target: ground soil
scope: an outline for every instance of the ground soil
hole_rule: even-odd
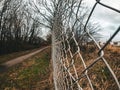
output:
[[[49,47],[48,45],[47,47],[45,47],[30,53],[16,58],[8,61],[4,63],[3,62],[0,66],[0,72],[4,72],[7,71],[8,68],[20,63],[24,61],[30,57],[40,52],[41,52]]]

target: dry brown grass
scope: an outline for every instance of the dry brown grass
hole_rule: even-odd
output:
[[[25,61],[20,64],[16,65],[13,67],[11,67],[8,71],[8,72],[1,73],[0,76],[0,89],[3,90],[53,90],[52,76],[51,71],[52,73],[51,67],[52,69],[50,61],[51,57],[50,57],[51,55],[50,50],[51,52],[50,48],[48,49],[47,49],[37,54]]]
[[[88,75],[89,75],[95,89],[96,90],[118,90],[118,88],[110,72],[105,64],[101,59],[100,61],[99,61],[93,66],[88,71]],[[107,61],[117,77],[117,78],[120,83],[120,60],[119,62],[120,58],[120,47],[106,46],[108,47],[104,50],[105,54],[104,56]],[[82,54],[87,65],[88,66],[95,60],[98,55],[97,54],[98,51],[97,51],[90,53],[86,54],[86,52],[83,52]],[[90,87],[88,83],[88,81],[85,77],[80,80],[80,84],[83,88],[85,90],[90,90]],[[79,76],[80,74],[81,76],[81,72],[82,72],[84,68],[82,64],[78,65],[76,65],[77,71]],[[80,60],[79,58],[78,60]]]
[[[93,67],[88,70],[88,75],[89,75],[95,89],[96,90],[118,90],[117,86],[111,74],[102,60],[98,61]],[[120,47],[117,47],[109,46],[104,50],[105,54],[104,56],[115,73],[120,83],[120,80],[120,51]],[[37,82],[33,82],[32,84],[33,84],[32,90],[54,90],[53,85],[53,80],[52,69],[52,65],[50,61],[47,70],[46,68],[47,74],[42,74],[40,77],[36,76],[37,78],[41,77],[41,80]],[[33,57],[34,58],[32,61],[31,58],[27,61],[22,63],[22,65],[17,66],[17,68],[23,70],[27,68],[29,68],[38,64],[35,61],[35,59],[42,58],[44,59],[43,57],[46,53],[50,51],[50,49],[48,49],[44,51],[43,52],[38,54]],[[95,50],[94,52],[81,52],[85,61],[88,67],[98,56],[97,53],[99,51]],[[74,56],[75,62],[75,66],[77,70],[78,75],[80,76],[82,71],[84,70],[84,67],[78,54]],[[84,90],[90,90],[90,87],[87,79],[85,77],[81,79],[80,78],[79,84],[80,82],[80,87],[81,85]],[[15,79],[17,74],[16,72],[10,72],[12,73],[8,75],[10,75]],[[72,69],[70,69],[74,76],[74,70]],[[70,64],[70,60],[68,60],[69,62]],[[15,71],[17,69],[13,70]],[[33,77],[30,78],[33,79]],[[49,54],[50,56],[50,53]],[[67,63],[66,64],[67,66]]]
[[[118,90],[117,84],[115,82],[113,77],[105,64],[102,60],[99,60],[98,62],[89,69],[88,70],[88,74],[92,82],[93,86],[95,90]],[[105,54],[104,55],[105,58],[112,69],[117,77],[117,78],[120,83],[120,47],[107,46],[105,50],[104,51]],[[86,51],[81,52],[82,55],[87,66],[91,65],[98,56],[98,50],[94,50],[93,52],[88,52],[90,51],[86,49]],[[85,69],[78,54],[74,56],[74,60],[75,60],[74,64],[79,77],[81,77],[82,74],[81,74],[84,69]],[[90,86],[87,79],[85,78],[87,77],[83,77],[83,78],[79,80],[80,85],[83,89],[84,90],[91,90]],[[73,76],[75,76],[75,73],[73,67],[72,67],[68,70],[70,70]],[[68,60],[70,64],[71,59],[68,59]],[[89,47],[88,49],[90,49]]]

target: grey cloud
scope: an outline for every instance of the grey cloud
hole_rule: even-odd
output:
[[[100,33],[103,37],[104,38],[108,39],[110,36],[111,35],[117,30],[118,26],[120,26],[120,13],[118,13],[110,9],[104,7],[98,4],[97,7],[96,6],[94,13],[93,11],[92,19],[97,22],[99,23],[102,28],[102,32],[101,30]],[[101,0],[101,2],[117,9],[120,10],[120,0]],[[95,3],[95,0],[85,0],[87,5],[88,5],[88,7],[92,8],[94,3]],[[116,37],[113,39],[117,41],[120,40],[120,33],[118,33]]]

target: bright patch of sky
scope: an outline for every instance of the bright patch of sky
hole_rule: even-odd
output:
[[[98,4],[97,7],[96,7],[94,12],[92,16],[92,20],[96,21],[97,22],[101,25],[102,29],[99,33],[101,34],[103,38],[100,39],[103,41],[105,41],[109,39],[112,34],[113,36],[113,34],[117,29],[120,25],[120,13],[114,11],[110,9],[104,7]],[[116,9],[120,10],[120,0],[100,0],[100,2],[101,2]],[[84,1],[89,8],[92,8],[96,1],[97,0],[84,0]],[[115,37],[113,40],[114,41],[120,41],[120,31]]]
[[[1,1],[1,0],[0,1],[0,10],[1,10],[3,6],[2,5],[4,2],[4,0]]]
[[[103,38],[101,38],[101,41],[105,41],[109,39],[111,35],[115,32],[120,25],[120,13],[118,13],[114,11],[104,7],[98,4],[97,7],[96,7],[91,19],[91,20],[99,23],[102,28],[102,29],[99,33],[101,34]],[[100,0],[100,2],[101,2],[116,9],[120,10],[120,0]],[[84,0],[85,3],[89,8],[91,10],[90,8],[92,8],[96,1],[97,0]],[[120,41],[120,31],[115,37],[113,40],[114,41]],[[45,31],[42,36],[45,37],[49,31],[48,31],[44,29],[42,31],[44,32]],[[2,7],[2,3],[5,1],[3,0],[1,4],[0,2],[0,10]],[[40,7],[36,4],[39,3],[35,1],[37,0],[33,0],[38,7]],[[27,2],[29,0],[23,0]],[[46,1],[49,2],[49,0]]]

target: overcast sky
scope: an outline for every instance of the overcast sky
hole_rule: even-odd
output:
[[[120,13],[118,13],[114,11],[104,7],[100,5],[96,5],[98,6],[96,7],[94,12],[92,16],[92,20],[96,21],[97,22],[101,25],[102,29],[103,30],[99,33],[103,35],[103,38],[100,40],[105,41],[109,39],[107,38],[111,38],[110,37],[115,31],[115,29],[116,31],[119,25],[120,27]],[[119,10],[120,10],[120,0],[101,0],[101,2],[105,4],[115,8]],[[89,7],[93,7],[94,4],[96,0],[85,0],[87,6]],[[114,41],[120,41],[120,31],[113,40]]]
[[[113,36],[113,34],[117,29],[120,25],[120,13],[118,13],[114,11],[104,7],[98,4],[96,8],[95,9],[94,13],[93,13],[92,17],[91,21],[92,20],[99,23],[102,28],[102,31],[98,32],[102,35],[103,38],[100,39],[103,41],[105,41],[109,39],[112,34]],[[100,0],[101,2],[112,7],[117,9],[120,10],[120,0]],[[89,8],[92,8],[96,1],[97,0],[84,0],[84,1]],[[113,40],[114,41],[120,41],[120,31]]]

